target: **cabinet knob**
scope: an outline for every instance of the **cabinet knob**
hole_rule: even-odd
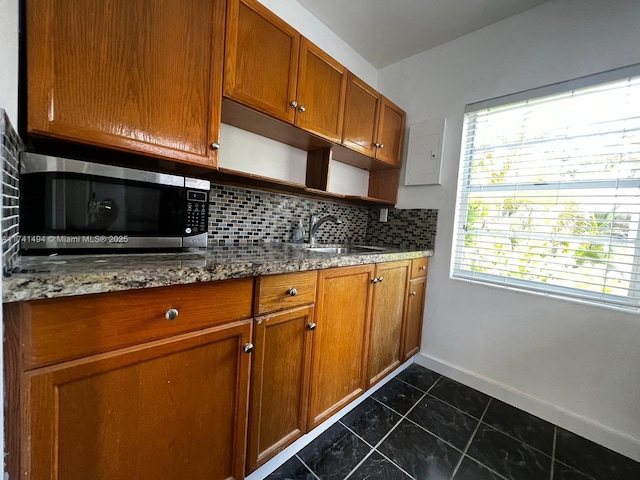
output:
[[[371,283],[375,284],[379,282],[377,281],[379,281],[377,277],[374,277],[371,281]]]
[[[416,291],[411,291],[410,293],[410,297],[411,296],[413,297],[417,295]]]
[[[426,270],[426,266],[422,265],[424,266],[420,266],[419,269],[423,271]]]
[[[315,330],[317,326],[316,323],[312,322],[307,325],[308,330],[312,330],[311,331]]]
[[[384,149],[384,144],[379,144],[379,148]]]
[[[165,312],[165,318],[168,320],[174,320],[178,317],[179,313],[179,312],[177,309],[173,308],[169,309]]]
[[[379,277],[378,278],[378,282],[383,282],[383,277],[381,276]]]
[[[290,106],[293,108],[296,108],[298,105],[298,103],[294,100],[290,102]]]
[[[297,294],[298,293],[296,288],[290,288],[287,292],[289,296],[296,296]]]
[[[243,351],[246,353],[250,353],[253,351],[254,347],[255,346],[251,343],[247,343],[243,345]]]
[[[374,143],[375,147],[383,149],[384,147],[384,145],[380,143],[375,143],[375,145]]]
[[[212,142],[210,146],[211,149],[214,150],[219,150],[220,148],[220,144],[217,142]]]
[[[298,109],[300,112],[304,112],[306,111],[306,107],[304,105],[300,105]]]

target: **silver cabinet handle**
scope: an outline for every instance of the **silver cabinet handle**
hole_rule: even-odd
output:
[[[243,351],[246,353],[250,353],[253,351],[254,347],[255,346],[251,343],[247,343],[243,345]]]
[[[306,107],[304,105],[300,105],[298,109],[300,112],[304,112],[306,111]]]
[[[381,276],[379,277],[378,278],[378,282],[382,282],[383,281],[383,277]]]
[[[426,270],[426,266],[422,265],[424,266],[420,266],[419,269],[423,271]]]
[[[375,277],[371,280],[371,283],[375,284],[378,283],[378,279],[379,278]]]
[[[298,105],[298,103],[294,100],[290,102],[290,106],[293,108],[296,108]]]
[[[384,149],[384,144],[380,144],[379,147],[379,148]]]
[[[217,142],[212,142],[210,146],[211,149],[214,150],[219,150],[220,148],[220,144]]]
[[[418,294],[414,291],[412,291],[411,293],[410,291],[410,296],[414,297],[415,296]]]
[[[165,312],[165,318],[168,320],[174,320],[178,317],[179,313],[179,312],[177,309],[173,308],[169,309]]]
[[[296,296],[298,293],[297,289],[295,288],[290,288],[287,292],[289,296]]]
[[[315,330],[317,326],[316,323],[312,322],[307,325],[308,330],[312,330],[311,331]]]

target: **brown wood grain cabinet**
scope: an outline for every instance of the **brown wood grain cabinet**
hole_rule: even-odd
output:
[[[307,424],[311,352],[315,326],[314,319],[314,307],[317,271],[310,271],[259,277],[256,281],[256,314],[254,330],[254,348],[252,364],[247,462],[247,472],[251,472],[308,431]]]
[[[251,316],[253,278],[226,282],[237,295],[229,308],[216,283],[182,286],[174,297],[170,287],[67,298],[68,306],[64,308],[55,299],[5,305],[7,337],[11,339],[8,351],[14,354],[9,363],[12,367],[7,379],[11,383],[10,404],[19,404],[21,421],[11,417],[8,441],[11,475],[36,480],[56,478],[60,480],[91,479],[118,480],[172,478],[209,479],[242,479],[244,474],[250,366]],[[84,307],[72,308],[73,302],[88,299],[93,303],[93,312]],[[87,353],[77,346],[68,360],[67,346],[90,344]],[[216,304],[228,316],[225,322],[214,314]],[[109,341],[113,332],[125,339],[123,343]],[[189,304],[195,297],[203,302],[205,307]],[[43,357],[35,354],[42,351],[53,352]],[[47,345],[45,350],[30,347],[34,345]],[[127,332],[133,332],[134,342],[127,338]],[[134,311],[135,315],[127,314],[127,304]],[[48,302],[53,302],[48,316],[46,312]],[[210,326],[203,322],[209,315],[211,319]],[[109,328],[112,322],[118,324],[113,331]],[[165,305],[173,306],[164,312]]]
[[[406,114],[403,110],[386,98],[382,97],[379,109],[376,148],[376,159],[399,168],[401,164]]]
[[[345,103],[344,120],[342,144],[354,150],[371,157],[375,157],[380,99],[380,94],[349,71]]]
[[[224,79],[224,94],[232,99],[334,142],[341,142],[343,115],[347,71],[344,67],[255,0],[230,0],[228,8]]]
[[[179,0],[156,1],[152,0],[107,0],[98,2],[90,0],[40,0],[26,2],[27,130],[29,134],[112,148],[214,168],[217,163],[216,145],[220,122],[225,0],[196,0],[186,3]]]
[[[388,262],[377,264],[372,285],[373,305],[372,309],[371,332],[368,375],[368,387],[372,386],[401,364],[403,360],[402,337],[406,303],[406,292],[410,269],[410,261]]]
[[[300,34],[293,28],[255,0],[229,0],[227,8],[226,39],[224,77],[224,94],[237,101],[279,119],[293,124],[297,108],[291,105],[296,99],[298,67],[300,46]]]
[[[407,306],[405,324],[403,335],[403,361],[407,360],[420,351],[426,292],[428,265],[428,258],[420,258],[412,261],[411,271],[409,284],[407,290]]]
[[[367,379],[367,360],[371,303],[371,283],[374,277],[375,265],[333,268],[319,271],[318,278],[316,321],[317,327],[315,334],[312,357],[309,420],[309,427],[314,428],[364,392]]]

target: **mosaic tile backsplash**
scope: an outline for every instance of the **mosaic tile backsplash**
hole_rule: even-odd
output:
[[[19,176],[18,172],[19,160],[19,154],[23,147],[21,140],[12,126],[4,110],[0,108],[0,159],[2,163],[2,221],[1,219],[3,270],[4,274],[12,270],[19,255]]]
[[[379,223],[379,209],[358,206],[222,185],[212,185],[209,212],[209,245],[216,245],[230,243],[277,242],[292,242],[294,227],[301,219],[308,242],[309,219],[311,215],[333,215],[341,220],[341,224],[328,222],[321,226],[316,235],[317,243],[358,243],[429,249],[434,247],[437,210],[404,210],[390,209],[387,223]]]
[[[370,208],[367,229],[367,241],[372,244],[384,244],[410,248],[414,247],[430,249],[434,248],[437,224],[438,210],[434,209],[389,209],[387,222],[379,222],[380,209]]]

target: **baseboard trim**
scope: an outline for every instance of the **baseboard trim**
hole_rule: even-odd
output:
[[[632,459],[640,462],[640,439],[628,435],[592,421],[575,413],[550,404],[532,396],[460,367],[429,356],[419,352],[414,358],[416,363],[498,399],[595,442]]]

